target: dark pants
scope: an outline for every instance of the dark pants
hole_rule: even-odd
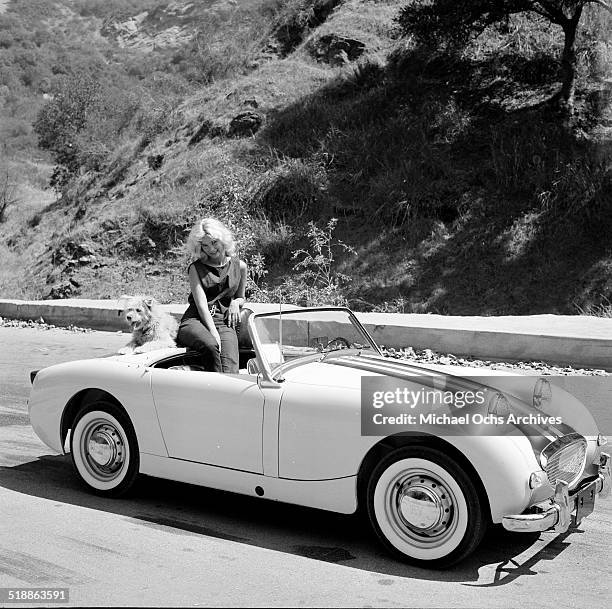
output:
[[[237,330],[227,326],[222,318],[215,315],[213,319],[221,340],[221,346],[220,350],[213,336],[203,323],[197,318],[191,317],[182,319],[179,328],[176,342],[178,346],[186,347],[198,351],[202,356],[204,368],[209,371],[232,373],[239,373],[239,356]]]

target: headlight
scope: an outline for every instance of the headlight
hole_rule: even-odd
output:
[[[502,417],[506,417],[511,413],[510,407],[510,403],[503,393],[496,392],[491,395],[488,401],[487,408],[488,414],[495,415]]]
[[[550,406],[552,399],[552,389],[549,381],[540,377],[535,384],[533,396],[533,407],[539,410],[543,410]]]
[[[600,433],[597,437],[597,445],[599,446],[603,446],[608,444],[608,442],[607,437]]]

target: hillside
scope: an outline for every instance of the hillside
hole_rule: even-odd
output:
[[[232,225],[252,272],[251,297],[316,303],[348,301],[356,309],[461,314],[573,313],[610,310],[612,253],[609,237],[612,226],[612,63],[611,18],[589,6],[580,29],[576,114],[570,122],[561,120],[547,104],[559,86],[560,37],[547,22],[525,14],[515,15],[502,26],[489,28],[459,53],[433,52],[398,34],[395,18],[406,1],[332,0],[165,2],[149,0],[34,0],[30,3],[10,2],[0,24],[3,164],[18,193],[0,225],[0,297],[38,298],[76,296],[113,299],[124,293],[147,292],[163,302],[182,301],[187,293],[183,244],[192,222],[203,214],[216,215]]]

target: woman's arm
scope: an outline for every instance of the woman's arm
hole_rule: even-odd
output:
[[[240,267],[240,279],[238,287],[234,296],[230,302],[227,317],[227,322],[230,327],[235,327],[240,321],[240,307],[244,306],[245,298],[245,293],[247,277],[247,264],[242,260],[239,261]]]
[[[205,326],[217,340],[218,344],[219,342],[218,333],[208,307],[208,301],[204,290],[201,283],[200,278],[193,264],[189,268],[189,279],[191,290],[201,321]]]
[[[245,294],[247,279],[247,265],[245,261],[241,260],[239,261],[240,267],[240,279],[239,283],[234,299],[235,301],[239,301],[238,303],[241,308],[245,301]]]

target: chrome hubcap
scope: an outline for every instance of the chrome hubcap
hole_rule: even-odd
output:
[[[117,455],[116,444],[110,433],[105,430],[97,430],[88,443],[88,451],[90,456],[98,465],[107,466],[115,461]]]
[[[386,512],[388,521],[397,534],[405,539],[424,547],[434,547],[442,544],[453,535],[457,526],[457,518],[454,495],[447,485],[431,472],[424,470],[416,469],[398,473],[390,482],[385,493]]]
[[[437,480],[422,476],[412,476],[396,483],[396,507],[398,518],[410,529],[420,534],[430,536],[439,534],[445,530],[452,517],[451,511],[452,505],[449,493]]]
[[[93,421],[84,431],[81,444],[81,454],[88,466],[91,473],[100,480],[106,480],[114,478],[120,471],[125,463],[126,453],[125,441],[120,431],[113,425],[106,421]]]

